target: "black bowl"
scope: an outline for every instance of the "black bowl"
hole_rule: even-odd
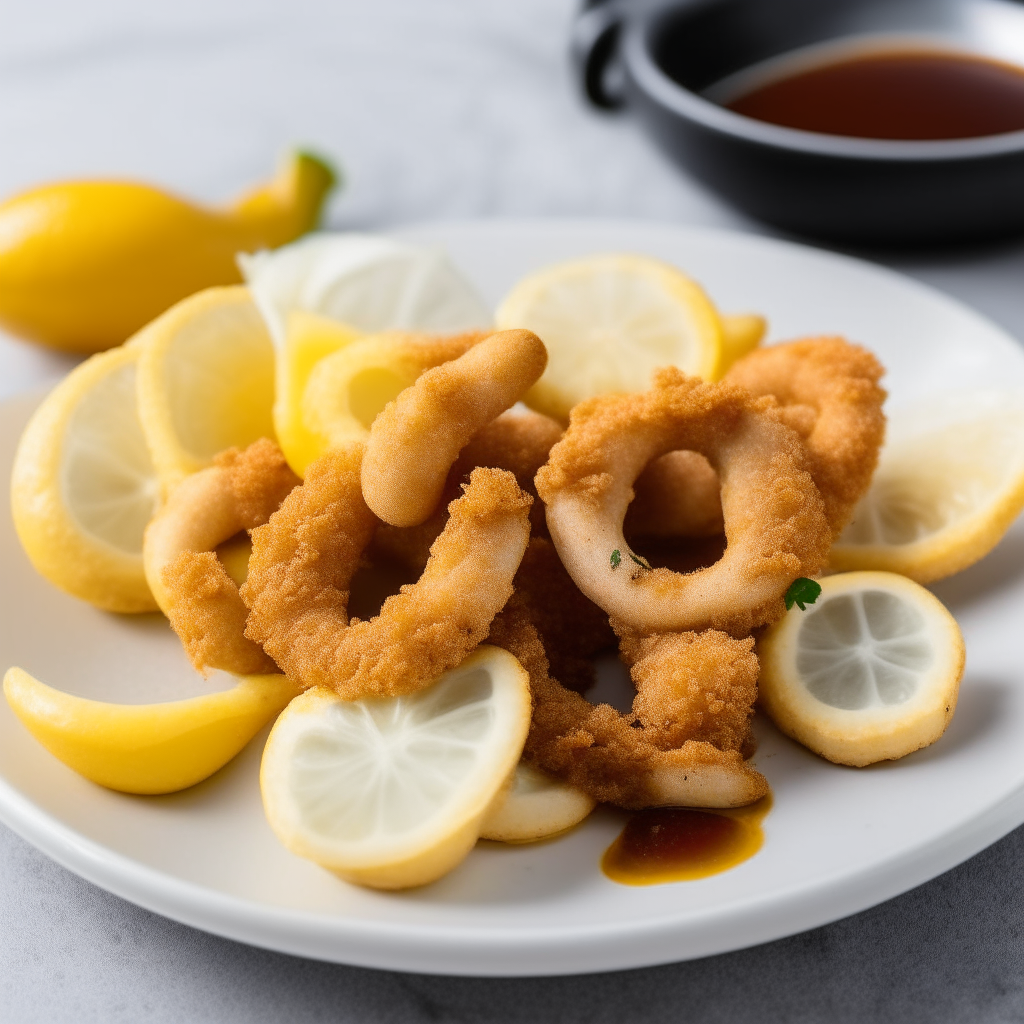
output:
[[[890,141],[835,136],[782,127],[741,116],[701,95],[732,74],[799,49],[848,43],[933,45],[986,55],[1024,66],[1024,0],[682,0],[648,4],[613,0],[585,7],[574,25],[573,51],[585,91],[595,105],[608,108],[626,105],[642,118],[659,144],[700,180],[750,215],[796,233],[860,244],[913,244],[1003,236],[1024,232],[1024,131],[975,138],[933,141]]]

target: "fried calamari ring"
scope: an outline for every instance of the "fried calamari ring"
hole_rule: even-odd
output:
[[[547,364],[547,352],[538,337],[528,330],[511,330],[493,334],[456,359],[426,371],[377,416],[371,429],[362,468],[362,488],[368,506],[384,521],[395,526],[414,526],[425,521],[438,506],[448,473],[463,448],[482,427],[512,406],[539,377]]]
[[[705,383],[673,369],[657,372],[653,389],[643,394],[602,396],[581,402],[572,412],[568,430],[536,477],[552,539],[564,564],[582,591],[614,619],[644,634],[718,629],[740,636],[782,614],[784,592],[797,577],[815,575],[825,563],[832,538],[820,497],[806,469],[806,451],[799,437],[770,411],[771,399],[755,400],[737,386]],[[694,450],[705,456],[720,477],[727,549],[718,563],[684,576],[663,568],[651,569],[631,552],[621,532],[634,480],[650,460],[672,450]]]
[[[564,433],[557,422],[537,412],[512,410],[499,416],[476,433],[461,453],[449,473],[439,506],[424,523],[413,527],[395,527],[383,522],[376,530],[371,549],[371,555],[396,561],[419,573],[425,567],[431,546],[443,529],[448,517],[447,505],[460,494],[473,469],[479,467],[503,469],[512,472],[521,488],[535,498],[534,475],[547,460],[551,448]],[[532,534],[543,536],[547,533],[542,502],[538,501],[530,508]]]
[[[782,404],[782,420],[803,436],[810,456],[809,470],[823,498],[826,513],[835,539],[849,522],[855,507],[870,485],[885,434],[885,418],[882,408],[886,393],[878,384],[885,371],[873,354],[838,337],[801,340],[754,351],[736,362],[724,378],[757,396],[772,395]]]
[[[260,646],[243,635],[247,612],[236,586],[213,549],[243,530],[251,530],[266,522],[299,480],[288,467],[278,446],[263,438],[241,452],[234,448],[217,456],[214,465],[185,478],[147,527],[143,550],[145,570],[151,590],[183,644],[190,660],[197,669],[216,668],[239,674],[259,674],[279,671]]]
[[[361,445],[329,452],[309,466],[305,482],[291,494],[267,524],[254,532],[248,579],[240,592],[250,610],[246,634],[263,645],[289,676],[304,687],[327,685],[346,699],[412,693],[459,663],[487,636],[491,620],[512,594],[512,581],[528,542],[530,498],[518,486],[510,472],[475,469],[463,496],[450,504],[448,524],[434,544],[421,579],[385,601],[378,616],[366,622],[347,619],[349,585],[376,522],[363,500],[359,484]]]
[[[527,612],[520,606],[512,606],[492,623],[490,642],[511,652],[529,673],[534,703],[533,717],[523,756],[528,762],[577,787],[598,800],[631,809],[660,806],[733,807],[751,803],[769,792],[766,779],[744,761],[739,748],[721,749],[704,738],[683,738],[680,745],[667,750],[662,744],[682,738],[688,724],[700,716],[693,710],[698,701],[686,699],[689,686],[714,686],[738,707],[745,698],[747,718],[756,691],[757,661],[750,641],[738,641],[716,631],[664,642],[642,656],[671,665],[672,677],[683,694],[674,700],[659,696],[638,697],[638,714],[630,716],[620,714],[607,704],[595,706],[551,677],[542,641]],[[716,696],[707,697],[703,705],[713,719]]]

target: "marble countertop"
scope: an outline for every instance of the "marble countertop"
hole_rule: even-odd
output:
[[[56,177],[138,176],[209,201],[221,200],[267,173],[282,150],[297,143],[313,146],[341,163],[347,183],[330,210],[331,227],[377,229],[414,221],[517,216],[627,217],[773,233],[733,212],[666,162],[628,118],[591,112],[578,98],[565,56],[574,0],[378,0],[370,5],[349,0],[155,0],[145,5],[125,0],[38,0],[5,6],[0,45],[0,197]],[[1020,829],[953,871],[886,904],[821,929],[753,949],[683,964],[591,977],[501,980],[413,976],[305,961],[222,940],[143,911],[75,877],[0,825],[0,1022],[77,1022],[412,1022],[748,1022],[997,1022],[1024,1018],[1024,891],[1018,882],[1024,834]],[[1024,242],[925,253],[861,253],[953,294],[1024,340]],[[71,362],[0,335],[0,398],[62,373]]]

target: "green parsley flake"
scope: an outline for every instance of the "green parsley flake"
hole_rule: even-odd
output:
[[[785,595],[785,605],[787,610],[791,610],[794,604],[802,611],[809,605],[815,603],[822,590],[820,584],[811,579],[802,577],[793,581]]]
[[[621,555],[619,550],[615,549],[611,554],[610,560],[611,568],[614,569],[618,568],[621,562]]]

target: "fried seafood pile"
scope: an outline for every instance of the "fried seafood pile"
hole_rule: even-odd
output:
[[[367,441],[333,449],[312,464],[300,483],[268,440],[221,457],[216,466],[188,480],[150,526],[147,571],[195,666],[261,672],[274,665],[304,687],[327,686],[346,699],[411,694],[458,664],[484,640],[510,651],[529,673],[534,706],[524,760],[602,801],[628,808],[668,805],[727,807],[749,803],[768,793],[767,781],[746,762],[754,748],[750,722],[757,693],[756,632],[781,617],[788,587],[825,569],[830,548],[871,481],[884,433],[882,368],[868,352],[837,338],[810,339],[759,350],[738,361],[719,384],[664,369],[646,393],[595,397],[573,408],[567,429],[543,415],[511,409],[546,368],[546,351],[536,334],[520,330],[494,333],[418,378],[374,422]],[[385,600],[378,615],[364,621],[348,616],[350,589],[356,571],[384,560],[399,561],[420,579]],[[616,644],[637,691],[630,714],[587,700],[595,655]],[[216,546],[241,529],[251,532],[252,553],[245,585],[235,587],[213,553]]]

